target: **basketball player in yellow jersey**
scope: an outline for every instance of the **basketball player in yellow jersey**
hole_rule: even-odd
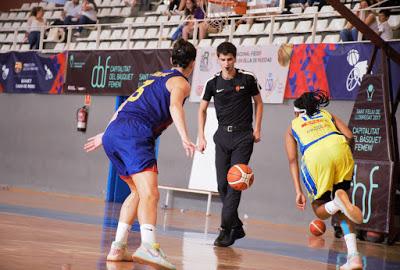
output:
[[[352,140],[353,136],[351,131],[339,118],[320,108],[329,104],[329,98],[321,92],[306,92],[294,102],[295,117],[288,129],[285,137],[286,149],[289,162],[290,171],[293,179],[296,192],[296,205],[300,210],[304,210],[306,201],[300,183],[300,177],[312,201],[311,205],[317,217],[321,219],[326,219],[336,214],[338,214],[348,252],[347,263],[341,266],[339,270],[363,269],[361,257],[357,250],[356,237],[353,227],[353,223],[362,224],[362,214],[359,208],[351,203],[346,192],[350,187],[354,164],[349,144]],[[298,164],[297,147],[298,145],[302,156],[300,169]]]

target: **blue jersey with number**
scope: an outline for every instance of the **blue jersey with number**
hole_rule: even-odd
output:
[[[172,77],[177,76],[181,76],[185,78],[178,70],[172,69],[170,70],[166,70],[154,73],[128,98],[126,103],[118,113],[118,117],[127,117],[136,119],[144,123],[152,128],[154,136],[159,136],[163,130],[165,130],[172,122],[172,120],[169,109],[170,105],[170,93],[166,86],[166,82]]]
[[[175,76],[185,76],[177,70],[166,70],[151,75],[127,100],[125,104],[119,111],[116,119],[109,124],[102,138],[103,148],[113,164],[116,168],[119,175],[124,176],[129,176],[143,171],[156,165],[157,161],[155,153],[155,139],[173,122],[169,111],[170,103],[170,93],[166,86],[167,80]]]

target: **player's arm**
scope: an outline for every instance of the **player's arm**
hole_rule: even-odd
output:
[[[303,193],[301,188],[299,172],[298,160],[297,147],[297,143],[292,134],[291,128],[290,125],[286,132],[285,137],[285,144],[287,156],[289,163],[289,167],[290,171],[293,181],[295,189],[296,195],[296,206],[301,210],[305,210],[306,198]]]
[[[255,123],[253,135],[254,137],[254,142],[256,143],[260,141],[261,139],[261,127],[263,111],[263,102],[260,94],[253,96],[253,98],[255,105]]]
[[[183,146],[186,152],[187,156],[193,157],[194,153],[196,147],[189,138],[186,124],[185,115],[183,107],[184,100],[189,96],[190,92],[190,84],[182,77],[172,77],[167,81],[166,86],[171,93],[170,102],[170,110],[171,116],[174,122],[178,132],[181,138]]]
[[[207,144],[205,137],[205,133],[204,130],[207,117],[207,110],[209,103],[209,101],[203,100],[201,100],[198,112],[198,136],[199,140],[198,145],[198,149],[202,154],[205,149]]]
[[[340,132],[345,136],[350,146],[353,144],[354,140],[353,134],[346,124],[338,117],[332,114],[332,117],[334,121],[335,125]]]
[[[216,84],[214,80],[209,80],[206,84],[203,91],[202,100],[201,100],[198,112],[198,136],[199,140],[198,145],[198,149],[202,154],[207,146],[207,142],[205,138],[205,134],[204,130],[206,122],[207,116],[207,110],[209,103],[211,99],[214,95],[215,87]]]
[[[90,152],[95,150],[101,146],[102,144],[102,139],[104,132],[102,132],[88,139],[84,146],[84,150],[87,152]],[[106,128],[105,127],[105,131],[110,124],[112,122],[116,119],[119,111],[123,108],[127,101],[126,99],[119,107],[118,109],[113,115]]]

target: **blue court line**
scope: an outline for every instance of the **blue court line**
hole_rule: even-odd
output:
[[[252,238],[246,238],[243,240],[238,240],[233,247],[249,250],[260,251],[273,254],[305,260],[309,260],[336,265],[344,264],[346,258],[346,254],[337,252],[331,250],[315,249],[309,248],[302,245],[291,244],[266,240],[260,240]],[[22,206],[14,205],[0,204],[0,212],[53,219],[86,224],[101,225],[106,228],[116,228],[118,222],[117,218],[109,217],[101,217],[74,213]],[[164,230],[162,226],[158,226],[158,232],[160,235],[171,236],[182,239],[184,237],[198,239],[203,239],[211,245],[217,234],[205,233],[200,231],[183,229],[174,227],[168,227]],[[400,269],[400,261],[387,261],[381,258],[370,256],[363,256],[365,270],[396,270]],[[131,230],[138,232],[140,228],[136,223]]]

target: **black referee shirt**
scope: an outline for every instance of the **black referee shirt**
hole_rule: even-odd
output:
[[[213,96],[218,122],[220,126],[233,126],[246,127],[252,125],[253,115],[252,97],[259,94],[261,88],[260,87],[254,74],[237,68],[235,77],[229,80],[226,80],[222,78],[221,72],[216,73],[213,77],[208,80],[206,84],[203,96],[203,100],[210,101]]]

